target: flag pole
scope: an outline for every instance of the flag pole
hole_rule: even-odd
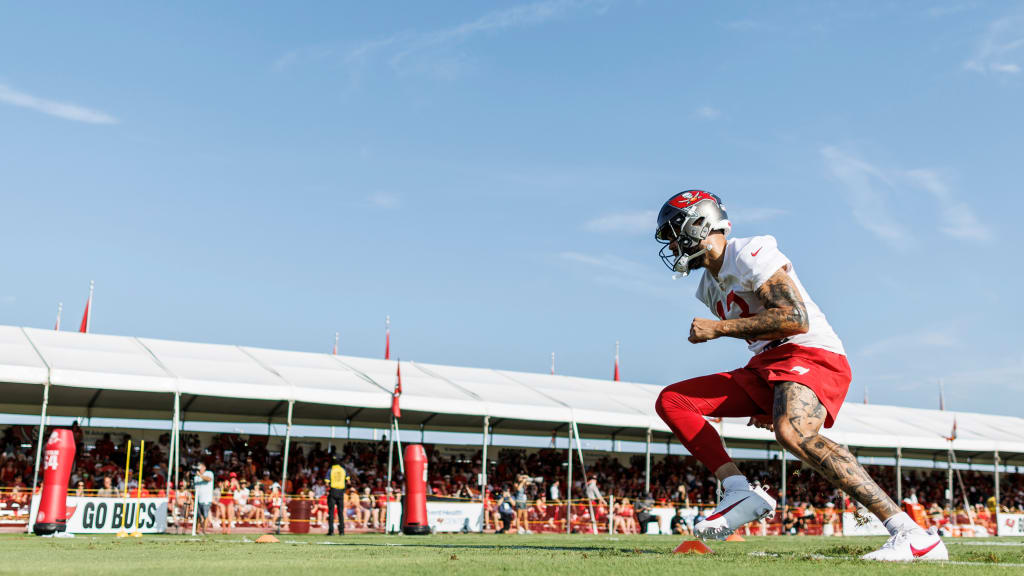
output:
[[[551,364],[550,371],[551,375],[555,375],[555,352],[551,352]]]
[[[333,356],[338,354],[338,347],[340,335],[339,331],[335,333],[333,352]]]
[[[392,422],[391,431],[389,431],[388,467],[387,470],[387,481],[385,493],[387,500],[385,504],[385,520],[384,533],[389,534],[390,510],[390,500],[392,477],[394,436],[393,432],[394,424],[394,417],[392,414],[391,418]]]
[[[92,303],[94,291],[94,281],[90,280],[90,289],[89,294],[88,305],[86,313],[86,330],[87,334],[91,328],[91,319],[93,306]]]
[[[62,302],[59,302],[55,326],[54,330],[59,331],[60,329],[63,305]]]
[[[613,381],[620,381],[620,370],[619,366],[620,354],[620,343],[617,339],[616,343],[615,360]]]
[[[940,396],[939,397],[939,410],[944,412],[944,384],[942,379],[939,379]]]
[[[390,317],[388,314],[386,317],[386,337],[385,360],[390,359]]]

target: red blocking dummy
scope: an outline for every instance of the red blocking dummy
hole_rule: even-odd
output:
[[[408,535],[423,535],[431,532],[427,516],[426,505],[427,458],[423,446],[414,444],[405,446],[405,479],[406,487],[404,501],[402,509],[403,516],[402,520],[403,532]]]
[[[56,429],[51,434],[45,446],[43,460],[44,476],[39,508],[33,530],[36,535],[42,535],[66,531],[66,510],[67,488],[75,457],[75,441],[70,429]]]

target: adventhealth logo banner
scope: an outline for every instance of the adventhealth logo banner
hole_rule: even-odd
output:
[[[78,497],[68,496],[67,501],[68,518],[67,523],[67,533],[116,533],[123,528],[130,532],[136,531],[135,521],[138,507],[138,531],[142,533],[161,533],[166,531],[167,523],[167,500],[163,498],[143,498],[137,502],[135,499]],[[29,525],[30,529],[34,525],[39,503],[38,498],[32,498]]]
[[[1024,536],[1024,514],[1009,514],[1001,512],[997,514],[998,536]]]

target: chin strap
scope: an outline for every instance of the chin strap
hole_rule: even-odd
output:
[[[702,248],[693,254],[687,255],[682,255],[679,257],[674,265],[674,269],[677,273],[672,276],[674,280],[686,277],[689,273],[689,262],[695,258],[703,255],[707,250],[706,248]]]

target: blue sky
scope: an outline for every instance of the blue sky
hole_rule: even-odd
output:
[[[38,5],[4,2],[0,22],[0,196],[3,200],[0,323],[51,328],[58,301],[65,304],[65,326],[78,325],[90,279],[97,282],[93,327],[97,332],[327,352],[338,330],[344,354],[382,355],[384,315],[392,315],[394,350],[405,359],[544,372],[555,350],[560,373],[610,378],[615,340],[621,340],[623,377],[660,384],[744,364],[748,356],[744,342],[722,340],[694,347],[685,340],[691,317],[708,314],[692,296],[697,279],[674,281],[657,258],[653,214],[672,193],[699,186],[725,198],[738,236],[773,233],[846,345],[855,374],[849,399],[859,401],[867,385],[872,402],[935,407],[941,377],[949,408],[1019,414],[1024,390],[1024,342],[1018,292],[1024,276],[1018,238],[1024,176],[1024,5],[977,2],[927,4],[598,2],[552,0],[533,3],[306,3],[299,7],[249,2],[167,6],[133,3]]]

